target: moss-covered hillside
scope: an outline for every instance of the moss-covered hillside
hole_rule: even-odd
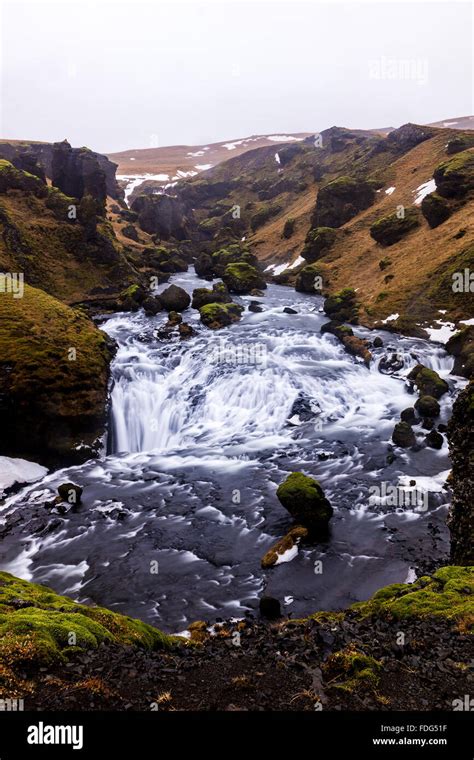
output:
[[[28,455],[42,462],[57,455],[69,453],[82,443],[91,449],[104,428],[109,364],[113,349],[107,336],[94,325],[85,314],[64,304],[40,290],[25,284],[23,298],[15,298],[11,292],[0,293],[0,414],[2,422],[1,453]]]

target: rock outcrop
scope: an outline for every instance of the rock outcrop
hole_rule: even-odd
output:
[[[358,214],[373,204],[375,197],[375,190],[368,182],[345,176],[341,176],[321,188],[318,193],[316,205],[311,222],[313,228],[322,227],[336,228],[340,227]]]
[[[448,524],[451,535],[451,559],[453,563],[460,565],[474,565],[474,412],[474,383],[473,381],[460,393],[454,404],[451,418],[448,427],[448,437],[452,467],[451,485],[453,494],[448,520]]]

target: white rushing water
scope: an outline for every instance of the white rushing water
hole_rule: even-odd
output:
[[[334,337],[319,333],[325,317],[321,309],[322,299],[272,285],[260,299],[262,313],[244,312],[241,322],[214,333],[200,324],[198,311],[187,309],[182,316],[195,327],[196,335],[187,341],[159,341],[155,333],[167,318],[163,313],[149,319],[142,313],[113,315],[103,326],[120,346],[112,368],[111,411],[107,450],[102,459],[53,473],[8,499],[2,513],[6,531],[0,558],[2,567],[84,600],[92,600],[172,630],[181,630],[192,619],[238,616],[255,607],[262,590],[288,601],[288,610],[299,616],[319,608],[337,608],[367,597],[383,584],[415,578],[414,568],[446,552],[446,512],[448,496],[443,484],[450,467],[446,440],[440,452],[421,446],[419,451],[393,450],[390,457],[392,431],[402,409],[413,405],[415,398],[407,390],[406,375],[418,361],[436,370],[450,382],[451,392],[441,399],[441,422],[448,420],[454,393],[464,382],[449,375],[453,361],[440,345],[378,331],[385,346],[375,350],[371,369],[347,354]],[[319,479],[335,510],[327,543],[298,549],[268,572],[259,565],[264,552],[291,527],[291,519],[275,497],[276,488],[291,471],[301,470]],[[370,500],[370,487],[381,483],[409,489],[414,481],[429,494],[426,509],[391,506],[385,497]],[[84,486],[83,504],[60,517],[44,510],[44,503],[66,479]],[[402,368],[392,375],[379,372],[379,360],[395,353],[401,358]],[[172,278],[189,291],[207,284],[189,273]],[[413,428],[422,445],[426,432],[420,425]],[[159,562],[159,575],[150,574],[150,562]],[[315,562],[323,562],[324,573],[316,575]],[[366,329],[355,328],[356,333],[374,338]],[[296,314],[283,313],[284,306],[297,310]],[[252,297],[237,299],[247,307]]]

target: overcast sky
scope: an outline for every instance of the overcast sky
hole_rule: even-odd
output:
[[[471,3],[360,2],[235,2],[94,2],[31,3],[2,1],[2,38],[1,137],[53,141],[67,138],[74,146],[85,145],[102,152],[177,144],[198,144],[256,134],[322,130],[332,125],[363,128],[397,126],[408,121],[423,123],[473,113],[472,61],[473,32]]]

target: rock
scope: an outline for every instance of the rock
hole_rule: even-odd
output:
[[[284,307],[282,311],[287,314],[297,314],[298,312],[296,310],[289,307]]]
[[[232,244],[219,250],[212,254],[212,264],[214,275],[219,277],[223,276],[228,265],[233,264],[247,264],[253,268],[257,269],[259,265],[257,257],[249,251],[246,247],[241,244]],[[261,286],[255,286],[257,289]],[[254,289],[253,286],[250,291]]]
[[[431,396],[427,395],[423,395],[417,400],[415,404],[415,408],[419,415],[423,417],[435,417],[439,416],[440,412],[440,406],[437,400]]]
[[[277,498],[298,524],[308,529],[309,533],[317,535],[327,529],[333,510],[318,481],[300,472],[296,472],[289,475],[283,483],[277,488]]]
[[[154,316],[164,308],[159,297],[157,296],[147,296],[142,303],[145,313],[149,316]]]
[[[444,441],[443,436],[439,432],[435,430],[431,430],[429,434],[425,436],[425,444],[431,448],[437,449],[441,449]]]
[[[428,368],[421,364],[417,364],[411,371],[408,376],[408,378],[417,388],[420,394],[435,397],[433,398],[438,399],[449,390],[449,386],[435,371]]]
[[[181,324],[182,322],[182,315],[175,311],[170,311],[168,315],[168,320],[167,325],[172,326],[170,327],[175,327]]]
[[[342,338],[342,342],[347,352],[354,356],[360,357],[364,362],[367,367],[369,367],[372,357],[369,347],[368,341],[353,335],[354,336],[346,336]]]
[[[142,287],[135,283],[120,293],[119,300],[120,308],[125,311],[137,311],[144,302],[148,298],[147,293]]]
[[[394,430],[392,434],[392,439],[395,444],[403,448],[409,448],[415,445],[416,441],[415,435],[411,427],[408,423],[404,422],[400,422],[395,425]]]
[[[474,376],[474,325],[470,325],[455,333],[448,341],[445,346],[446,351],[455,358],[452,374],[460,375],[469,379]]]
[[[439,165],[435,170],[433,175],[436,185],[438,195],[447,198],[462,199],[470,190],[474,189],[474,153],[470,150],[465,150],[457,154]]]
[[[433,229],[437,227],[449,218],[451,213],[448,203],[436,193],[431,193],[424,197],[421,204],[421,210],[431,229]]]
[[[259,302],[252,300],[249,304],[248,309],[250,312],[259,313],[263,312],[263,308]]]
[[[184,323],[179,324],[178,331],[181,339],[187,339],[191,337],[195,334],[195,331],[192,326],[187,323],[182,322]]]
[[[321,287],[322,281],[321,270],[317,265],[314,264],[303,267],[297,274],[295,282],[295,289],[297,292],[310,293],[316,295],[321,295]]]
[[[403,410],[400,415],[401,421],[406,423],[409,425],[413,425],[418,423],[418,419],[415,413],[415,410],[412,406]]]
[[[204,306],[199,310],[202,322],[211,329],[220,329],[240,320],[244,307],[233,303],[228,304],[216,303],[212,303]]]
[[[20,190],[28,193],[30,192],[38,197],[45,197],[48,193],[48,189],[40,179],[16,168],[12,163],[4,159],[0,159],[0,194],[4,194],[10,190]]]
[[[139,240],[138,234],[136,228],[131,224],[127,224],[129,225],[124,226],[121,231],[123,236],[124,236],[136,242],[140,241]]]
[[[367,181],[342,176],[319,188],[316,205],[311,222],[312,228],[324,227],[339,228],[359,213],[372,205],[375,199],[375,191]]]
[[[355,291],[351,288],[346,288],[328,297],[324,302],[323,308],[325,312],[331,320],[335,320],[341,322],[348,322],[351,324],[357,324],[358,320],[358,306]]]
[[[192,301],[191,306],[195,309],[199,309],[203,306],[212,303],[230,303],[232,300],[224,283],[217,283],[212,286],[212,289],[200,288],[194,290],[192,296]]]
[[[52,149],[52,156],[51,177],[53,186],[59,188],[65,195],[80,199],[88,195],[96,202],[96,213],[105,213],[105,203],[107,196],[107,184],[106,175],[103,164],[99,159],[98,155],[86,148],[73,148],[65,139],[63,142],[54,143]]]
[[[159,239],[166,240],[173,238],[179,240],[183,240],[188,237],[185,225],[185,218],[183,206],[179,200],[171,196],[159,194],[157,195],[139,195],[132,203],[131,209],[138,214],[138,223],[142,230],[151,234],[157,235]]]
[[[168,311],[176,311],[180,312],[186,310],[189,306],[191,302],[191,299],[187,292],[181,287],[175,285],[171,285],[163,291],[159,297],[164,309]]]
[[[280,602],[273,597],[269,596],[262,596],[259,601],[259,608],[261,616],[270,620],[275,620],[281,617],[281,611]]]
[[[448,525],[451,536],[451,561],[456,564],[469,566],[474,565],[474,501],[473,497],[474,489],[474,469],[472,455],[474,448],[474,383],[472,380],[469,385],[459,393],[453,406],[452,415],[448,427],[448,437],[452,470],[451,484],[452,492],[452,501],[448,518]]]
[[[388,215],[377,220],[370,228],[370,236],[377,242],[386,247],[393,245],[398,242],[411,231],[419,226],[418,214],[417,210],[410,208],[405,209],[403,218],[399,218],[396,213]]]
[[[190,637],[191,641],[198,643],[203,643],[210,635],[207,629],[207,623],[203,621],[195,621],[188,625],[188,630],[190,633]]]
[[[383,374],[393,374],[401,370],[404,365],[404,361],[402,356],[398,354],[394,353],[390,356],[386,355],[381,358],[378,367],[379,372]]]
[[[305,243],[301,256],[310,264],[315,262],[331,248],[335,241],[337,235],[336,230],[331,227],[317,227],[310,230],[306,236]]]
[[[250,292],[250,295],[258,297],[263,297],[265,294],[261,289],[257,288],[253,288]]]
[[[296,414],[302,422],[307,422],[313,420],[315,416],[321,415],[321,409],[317,401],[300,393],[292,405],[289,415],[290,420]]]
[[[196,259],[194,265],[195,271],[197,276],[204,278],[212,278],[213,270],[213,262],[211,256],[205,253],[201,253]]]
[[[383,347],[384,344],[382,338],[378,336],[374,338],[373,342],[373,346],[374,348],[378,348]]]
[[[58,491],[59,495],[63,501],[67,501],[71,504],[79,504],[81,500],[83,489],[82,487],[71,482],[67,482],[58,486]]]
[[[285,552],[289,551],[302,540],[308,537],[308,530],[301,526],[296,526],[289,531],[285,536],[277,541],[266,553],[262,559],[261,564],[262,568],[265,569],[272,567],[278,562],[279,557],[285,554]]]
[[[264,277],[256,268],[247,263],[240,262],[227,265],[222,278],[230,293],[242,294],[249,293],[253,288],[263,289],[267,287]]]
[[[386,139],[386,146],[392,150],[397,154],[405,153],[415,147],[422,142],[433,137],[434,132],[431,128],[410,123],[408,123],[389,133]]]

